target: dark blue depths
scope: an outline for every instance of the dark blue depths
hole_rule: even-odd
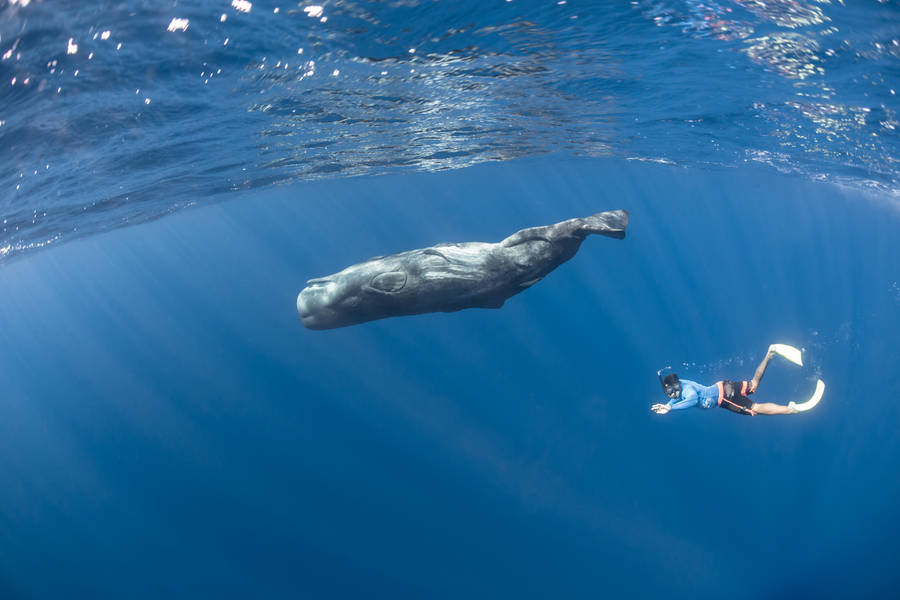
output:
[[[0,431],[0,595],[6,598],[113,597],[671,597],[682,598],[891,597],[898,588],[898,435],[900,300],[896,203],[750,168],[703,172],[643,163],[549,157],[433,174],[400,175],[292,185],[46,250],[0,269],[1,418]],[[612,208],[627,208],[633,217],[625,241],[590,237],[575,258],[502,308],[394,319],[328,332],[304,331],[293,307],[303,282],[371,256],[447,241],[499,240],[512,230]],[[668,364],[697,381],[749,377],[770,341],[806,347],[807,368],[774,362],[757,397],[782,403],[808,395],[818,375],[830,386],[817,411],[791,418],[743,418],[717,409],[656,416],[648,408],[661,397],[654,371]]]

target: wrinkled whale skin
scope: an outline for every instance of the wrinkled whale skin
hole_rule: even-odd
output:
[[[500,308],[508,298],[526,289],[576,254],[582,242],[588,235],[597,234],[620,239],[624,237],[629,214],[621,209],[561,222],[553,225],[523,229],[497,243],[473,242],[439,244],[432,247],[372,258],[326,277],[309,280],[297,299],[297,309],[303,324],[310,329],[332,329],[388,317],[437,312],[452,312],[467,308]]]

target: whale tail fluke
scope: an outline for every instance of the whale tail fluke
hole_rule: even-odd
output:
[[[624,238],[629,219],[629,213],[625,210],[614,210],[599,213],[580,219],[580,228],[585,235],[590,234],[597,234],[620,239]]]

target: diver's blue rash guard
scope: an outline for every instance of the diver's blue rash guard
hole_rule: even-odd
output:
[[[670,400],[667,404],[671,409],[675,410],[689,408],[695,406],[699,408],[710,408],[718,405],[719,390],[717,385],[705,386],[689,380],[681,380],[682,390],[680,397],[676,400]]]

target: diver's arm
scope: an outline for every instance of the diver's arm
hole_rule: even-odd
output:
[[[685,387],[678,401],[670,400],[667,404],[671,410],[679,410],[693,407],[697,405],[699,400],[699,396],[695,390],[689,387]]]
[[[697,405],[697,401],[695,397],[695,399],[682,399],[677,402],[670,401],[667,405],[670,409],[675,410],[679,410],[693,407]]]
[[[658,414],[665,414],[672,410],[679,410],[692,407],[698,405],[699,397],[695,390],[691,388],[687,388],[682,391],[679,401],[671,400],[665,404],[655,404],[651,406],[651,410]]]

